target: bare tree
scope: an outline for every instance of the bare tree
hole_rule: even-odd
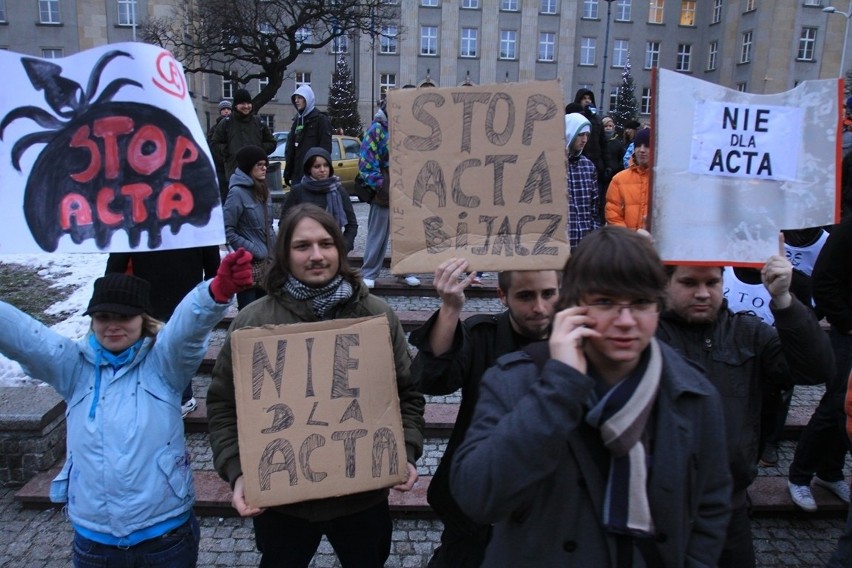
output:
[[[268,83],[253,100],[255,109],[259,109],[273,98],[283,83],[287,69],[303,52],[321,48],[338,38],[345,41],[362,33],[370,34],[374,39],[380,37],[385,26],[394,25],[398,35],[399,2],[383,0],[179,0],[175,4],[173,17],[151,18],[140,27],[145,41],[169,49],[182,64],[187,72],[213,74],[243,85],[254,79],[268,79]]]

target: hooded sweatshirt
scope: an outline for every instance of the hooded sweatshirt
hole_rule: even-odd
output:
[[[594,164],[597,170],[599,180],[606,179],[606,170],[612,167],[609,163],[607,150],[608,144],[601,120],[598,114],[592,113],[587,107],[582,114],[589,120],[591,129],[589,139],[583,151],[583,155],[589,158]],[[591,99],[591,106],[597,107],[595,100],[594,93],[589,89],[582,88],[577,91],[574,102],[580,104],[585,95],[589,95]]]
[[[568,236],[571,247],[577,246],[584,236],[602,225],[600,199],[600,195],[597,182],[597,173],[594,164],[581,152],[571,151],[571,145],[579,134],[590,131],[590,122],[582,115],[578,113],[565,114],[565,128],[567,164],[568,228]]]
[[[283,177],[288,186],[294,177],[297,183],[301,180],[305,155],[310,148],[321,147],[331,154],[332,144],[332,132],[330,120],[327,115],[316,108],[316,96],[309,85],[300,85],[290,98],[295,107],[295,99],[296,95],[302,96],[307,102],[302,112],[298,112],[294,118],[285,148],[285,158],[286,162]]]

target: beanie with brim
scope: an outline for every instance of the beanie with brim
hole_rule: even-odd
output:
[[[94,291],[84,315],[91,315],[98,312],[109,313],[131,316],[139,315],[145,313],[150,313],[150,285],[148,281],[129,274],[119,273],[111,273],[96,280],[94,284]]]

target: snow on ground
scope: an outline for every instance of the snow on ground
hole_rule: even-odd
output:
[[[75,339],[83,338],[89,328],[91,318],[82,315],[92,294],[94,280],[103,275],[106,265],[107,254],[0,254],[0,263],[28,266],[37,269],[40,276],[49,280],[53,280],[56,287],[73,287],[74,291],[67,299],[57,302],[49,307],[47,312],[53,314],[69,314],[68,318],[54,325],[52,329],[65,336]],[[38,384],[39,382],[26,376],[18,364],[0,355],[0,386],[11,386],[25,384]]]

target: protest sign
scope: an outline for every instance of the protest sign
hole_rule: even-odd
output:
[[[182,67],[167,50],[142,43],[110,44],[61,59],[43,59],[0,50],[0,64],[6,81],[16,88],[0,91],[0,176],[5,197],[0,232],[0,252],[105,252],[159,250],[219,244],[225,242],[222,214],[212,158],[189,94]]]
[[[466,257],[474,270],[562,269],[569,252],[566,231],[568,209],[565,158],[564,107],[560,83],[552,81],[390,91],[388,101],[392,255],[392,271],[397,274],[432,271],[441,262],[452,257]]]
[[[241,329],[231,334],[240,457],[245,483],[246,500],[251,506],[265,507],[344,495],[393,486],[406,481],[408,473],[388,319],[384,316]]]
[[[662,258],[667,262],[724,265],[759,265],[777,251],[777,233],[783,229],[795,229],[833,224],[837,210],[837,176],[840,86],[837,79],[804,82],[791,91],[766,95],[751,94],[726,88],[660,68],[655,97],[654,166],[650,229]]]

